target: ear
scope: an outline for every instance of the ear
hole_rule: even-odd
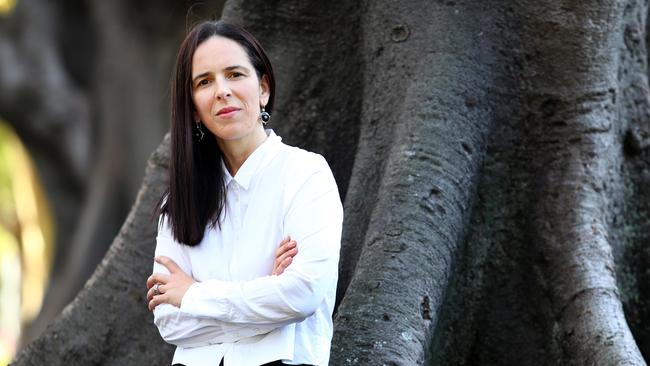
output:
[[[270,96],[270,89],[269,84],[268,77],[265,73],[260,81],[260,105],[265,105],[268,103]]]
[[[197,112],[195,111],[193,111],[193,121],[196,123],[199,119],[200,121],[200,119]]]

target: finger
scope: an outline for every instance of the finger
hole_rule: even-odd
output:
[[[294,241],[292,240],[288,242],[279,247],[277,251],[276,252],[276,258],[280,257],[288,251],[289,251],[297,246],[297,243]]]
[[[161,294],[164,292],[166,292],[163,288],[164,285],[163,284],[158,282],[156,286],[156,282],[147,292],[147,299],[150,300],[153,296]]]
[[[284,253],[275,260],[274,264],[277,266],[278,266],[288,257],[293,257],[298,254],[298,249],[296,248],[292,248]]]
[[[289,236],[288,236],[282,240],[279,244],[278,248],[276,251],[275,255],[276,257],[280,255],[285,249],[284,249],[287,243],[288,244],[291,240]]]
[[[156,308],[155,307],[159,305],[159,303],[154,297],[149,303],[148,307],[150,311],[152,311]]]
[[[275,275],[279,275],[283,273],[290,264],[292,263],[293,259],[292,257],[288,257],[284,259],[276,269],[273,274]]]
[[[157,295],[153,289],[147,292],[147,300],[150,301]]]
[[[148,306],[150,311],[152,311],[156,308],[155,307],[165,302],[164,297],[164,295],[156,295],[149,301],[149,305]]]
[[[157,283],[165,284],[169,282],[170,278],[170,275],[165,274],[161,273],[155,273],[151,275],[147,281],[147,287],[150,288],[154,286],[156,282]]]
[[[280,264],[288,257],[293,257],[297,254],[298,250],[298,248],[295,248],[295,247],[289,250],[288,250],[278,257],[275,262],[277,266],[278,265]]]
[[[293,259],[293,257],[286,257],[288,258],[284,259],[280,266],[280,270],[281,269],[283,273],[285,269],[292,263]]]
[[[149,289],[153,287],[157,282],[155,276],[154,278],[155,273],[148,277],[147,279],[147,288]]]
[[[162,265],[168,269],[170,273],[182,272],[182,269],[170,258],[166,256],[158,256],[153,259],[157,262]]]
[[[293,258],[297,252],[297,248],[295,248],[290,251],[286,252],[287,253],[280,258],[278,258],[274,263],[274,268],[272,274],[278,274],[282,273],[287,266],[292,262]]]

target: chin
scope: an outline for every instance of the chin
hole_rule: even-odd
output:
[[[233,140],[237,140],[243,138],[251,133],[250,131],[242,131],[238,129],[231,129],[233,130],[227,129],[229,130],[225,130],[219,131],[219,133],[214,135],[219,139],[229,141]]]

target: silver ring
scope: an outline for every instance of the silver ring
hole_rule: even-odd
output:
[[[157,284],[154,284],[153,288],[154,292],[154,296],[157,295],[161,294],[159,290],[159,287],[160,283],[155,283]]]

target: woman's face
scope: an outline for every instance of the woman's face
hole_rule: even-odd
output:
[[[200,119],[207,128],[220,140],[238,140],[251,136],[256,128],[261,128],[258,119],[260,111],[260,107],[268,102],[269,94],[268,82],[265,77],[260,81],[243,47],[233,40],[219,36],[213,36],[199,45],[194,53],[192,61],[192,97],[195,109],[194,116],[195,121]]]

